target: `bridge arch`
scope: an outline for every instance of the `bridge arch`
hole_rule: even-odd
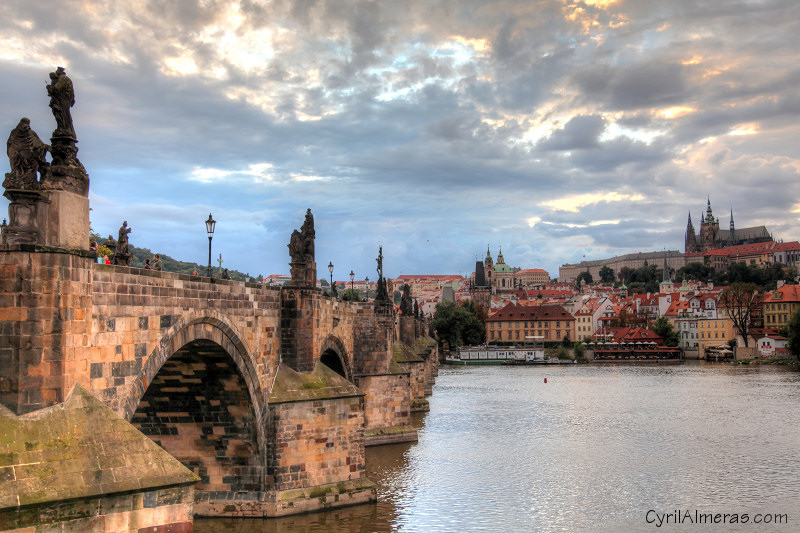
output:
[[[343,342],[337,337],[333,335],[329,335],[325,340],[322,345],[320,356],[320,362],[321,362],[347,379],[352,382],[353,380],[352,366],[346,349]]]
[[[250,490],[265,490],[267,399],[258,377],[254,359],[235,327],[212,309],[180,318],[166,333],[146,361],[124,406],[126,418],[201,477],[197,489],[216,492]]]

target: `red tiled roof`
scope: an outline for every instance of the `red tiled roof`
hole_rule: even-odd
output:
[[[675,301],[677,302],[672,302],[665,314],[665,316],[677,316],[680,312],[688,310],[690,307],[690,301]]]
[[[534,320],[541,321],[558,320],[575,321],[574,317],[561,306],[557,305],[549,305],[529,306],[510,303],[487,318],[488,321]]]
[[[764,302],[800,302],[800,286],[796,285],[785,285],[775,291],[770,291],[765,294]],[[780,294],[780,298],[776,298],[776,293]]]
[[[800,242],[796,241],[790,241],[792,242],[777,243],[773,249],[774,252],[781,251],[793,251],[800,250]]]
[[[772,242],[761,242],[763,243],[758,243],[739,245],[733,246],[726,248],[728,255],[733,257],[759,255],[772,252],[773,248],[778,243]]]

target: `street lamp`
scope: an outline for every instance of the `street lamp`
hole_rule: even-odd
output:
[[[354,273],[351,269],[351,271],[349,275],[351,280],[351,290],[353,290],[354,277]]]
[[[333,286],[332,275],[334,268],[334,264],[333,266],[332,262],[329,262],[328,269],[329,270],[331,283],[330,282],[331,287]]]
[[[365,277],[365,289],[366,297],[368,300],[369,296],[369,278],[367,277]]]
[[[209,242],[209,249],[207,275],[211,278],[213,277],[213,273],[211,265],[211,244],[216,222],[210,212],[208,220],[205,221]]]

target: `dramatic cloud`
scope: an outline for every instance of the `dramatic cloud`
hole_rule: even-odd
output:
[[[115,233],[123,219],[133,227],[132,244],[203,262],[207,249],[203,221],[211,211],[219,222],[213,248],[229,267],[255,274],[288,273],[286,242],[310,206],[317,222],[317,262],[336,265],[335,278],[373,276],[378,245],[383,244],[387,273],[469,273],[489,245],[515,267],[544,268],[555,276],[561,263],[634,251],[681,249],[687,212],[699,213],[709,195],[723,225],[733,208],[737,226],[765,224],[778,239],[799,240],[800,156],[795,139],[800,135],[800,70],[796,60],[800,29],[800,4],[792,0],[733,0],[726,2],[627,0],[441,0],[422,2],[294,0],[118,1],[111,2],[10,0],[0,4],[0,127],[9,132],[24,115],[43,139],[55,128],[44,87],[49,71],[64,65],[76,88],[74,119],[82,160],[91,177],[92,227],[102,234]]]

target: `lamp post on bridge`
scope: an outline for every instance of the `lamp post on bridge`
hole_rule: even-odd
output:
[[[331,288],[333,285],[332,275],[334,268],[334,264],[333,266],[332,262],[329,262],[328,268],[330,275],[330,282]]]
[[[349,275],[351,280],[351,290],[354,290],[354,272],[353,273],[352,269]]]
[[[208,277],[213,278],[213,273],[211,265],[211,245],[216,222],[210,212],[208,220],[205,221],[209,242],[209,249],[208,262],[207,273]]]
[[[366,298],[368,301],[369,297],[369,278],[367,277],[365,277],[365,290]]]

